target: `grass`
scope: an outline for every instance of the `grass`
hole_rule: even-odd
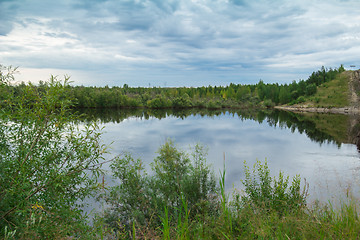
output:
[[[321,84],[317,89],[317,93],[306,100],[305,104],[311,106],[316,107],[327,108],[331,108],[335,107],[337,108],[349,106],[350,102],[349,101],[349,76],[344,73],[339,75],[332,81]]]
[[[166,225],[166,230],[156,236],[151,235],[152,239],[358,239],[360,232],[360,224],[358,210],[358,202],[352,201],[346,204],[344,202],[339,209],[335,208],[331,204],[321,206],[315,205],[305,208],[300,211],[291,213],[287,213],[281,216],[275,211],[270,211],[260,207],[244,206],[237,210],[228,205],[223,208],[221,214],[207,220],[207,222],[201,222],[197,220],[187,220],[188,234],[184,235],[181,226],[176,226],[169,224]],[[203,227],[202,233],[206,234],[200,234],[197,230],[199,227]]]

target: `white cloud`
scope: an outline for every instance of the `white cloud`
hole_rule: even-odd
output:
[[[126,80],[140,83],[143,78],[145,86],[149,81],[168,82],[177,81],[182,78],[192,84],[196,81],[207,83],[196,79],[207,79],[212,83],[227,83],[232,82],[243,83],[256,82],[261,78],[268,82],[275,81],[285,82],[304,77],[304,73],[310,73],[322,65],[329,67],[337,67],[341,64],[354,64],[359,53],[360,39],[360,17],[357,10],[357,0],[343,1],[338,0],[322,1],[274,1],[186,0],[176,1],[142,0],[134,1],[94,0],[85,2],[70,0],[48,4],[45,0],[0,2],[0,6],[3,10],[0,21],[6,25],[0,27],[0,64],[17,65],[23,68],[42,68],[97,72],[96,76],[105,75],[113,85]],[[103,85],[103,80],[97,83],[93,79],[92,83]]]

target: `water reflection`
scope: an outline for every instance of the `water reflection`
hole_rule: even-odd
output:
[[[299,133],[304,134],[312,140],[321,144],[326,143],[333,143],[339,146],[343,143],[350,143],[357,144],[360,131],[360,123],[353,126],[349,126],[350,121],[359,123],[360,121],[358,116],[329,114],[311,113],[305,113],[301,114],[277,110],[251,110],[247,109],[231,110],[219,110],[197,109],[183,109],[179,110],[169,109],[123,109],[119,110],[109,109],[85,109],[77,112],[84,114],[83,120],[90,121],[99,120],[103,123],[119,123],[131,117],[143,120],[148,120],[151,118],[156,118],[160,120],[169,117],[175,117],[183,120],[191,116],[193,117],[197,116],[209,118],[226,114],[229,114],[242,120],[253,120],[262,123],[266,123],[271,127],[289,128],[293,132],[297,130]]]
[[[225,152],[226,176],[227,189],[234,187],[241,188],[240,180],[243,176],[243,163],[245,159],[250,166],[258,159],[262,161],[266,158],[273,174],[277,174],[281,170],[292,176],[299,174],[309,182],[311,187],[311,199],[327,199],[332,196],[336,196],[346,191],[347,186],[351,184],[355,192],[358,190],[359,168],[359,155],[356,146],[358,120],[355,116],[320,114],[298,114],[280,111],[226,110],[185,109],[180,111],[168,110],[93,110],[84,112],[83,121],[99,120],[106,128],[102,138],[105,144],[112,143],[111,156],[127,151],[133,154],[137,158],[141,158],[149,170],[149,163],[157,156],[156,152],[160,145],[168,138],[173,138],[179,147],[185,149],[198,142],[208,147],[208,162],[214,167],[216,174],[223,168]],[[111,177],[107,176],[107,180],[109,183]]]

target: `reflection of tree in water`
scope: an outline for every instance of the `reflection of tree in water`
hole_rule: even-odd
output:
[[[174,117],[184,119],[190,116],[213,117],[228,113],[232,114],[234,117],[236,116],[243,121],[246,120],[253,120],[262,123],[266,122],[270,127],[288,128],[293,132],[297,131],[302,134],[306,134],[310,139],[321,144],[326,143],[335,143],[340,147],[341,143],[345,141],[338,136],[334,136],[323,130],[318,129],[316,124],[319,119],[329,122],[332,120],[325,119],[330,115],[323,114],[319,114],[312,116],[305,116],[305,115],[277,110],[268,110],[240,109],[233,110],[225,109],[219,109],[215,110],[191,108],[189,109],[110,109],[92,109],[76,110],[80,113],[84,115],[80,118],[84,121],[88,121],[99,120],[103,123],[113,122],[114,123],[119,123],[126,119],[133,117],[141,119],[146,119],[155,118],[162,119],[168,117]]]
[[[340,146],[342,141],[337,140],[336,136],[332,136],[325,132],[320,130],[316,127],[316,123],[314,122],[315,118],[307,118],[300,114],[276,110],[274,111],[260,111],[255,115],[249,115],[243,112],[240,112],[241,118],[246,118],[257,121],[260,123],[267,122],[269,126],[273,127],[288,128],[293,132],[297,131],[302,134],[306,134],[310,139],[321,144],[326,143],[334,143]],[[325,115],[322,117],[326,117]]]
[[[357,148],[360,153],[360,121],[356,121],[356,123],[351,129],[350,134],[351,142],[357,145]]]
[[[82,114],[81,119],[84,121],[90,121],[99,120],[103,123],[113,122],[114,123],[119,123],[130,117],[134,117],[142,119],[149,119],[153,117],[160,119],[173,116],[179,118],[184,119],[190,116],[196,116],[194,115],[205,117],[218,116],[229,111],[226,110],[213,110],[193,108],[185,109],[110,109],[106,108],[104,109],[77,109],[76,111],[80,114]]]
[[[316,119],[309,119],[304,117],[303,115],[289,112],[279,111],[273,111],[267,116],[269,125],[276,127],[276,125],[289,127],[293,133],[296,129],[300,133],[305,134],[312,140],[321,144],[326,143],[335,143],[340,147],[341,143],[336,137],[318,129],[314,120]],[[325,115],[322,117],[326,117]]]

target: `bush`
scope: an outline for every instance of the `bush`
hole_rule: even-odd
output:
[[[111,167],[113,172],[113,176],[120,180],[120,184],[110,188],[109,192],[101,196],[110,207],[105,213],[106,222],[111,226],[121,231],[118,226],[124,226],[130,231],[133,223],[142,226],[151,226],[152,229],[158,229],[163,223],[163,217],[165,211],[167,220],[171,220],[172,224],[181,222],[184,215],[193,220],[198,215],[202,215],[204,208],[215,209],[208,205],[215,204],[216,192],[216,183],[214,175],[206,163],[204,149],[202,146],[196,145],[191,156],[182,151],[180,151],[175,147],[173,142],[169,140],[164,145],[160,147],[158,156],[151,165],[153,171],[153,175],[147,175],[143,168],[142,160],[135,160],[128,154],[112,163]]]
[[[271,99],[268,99],[264,100],[264,101],[263,105],[268,108],[274,107],[275,105],[272,101]]]
[[[297,98],[296,103],[302,103],[306,101],[305,97],[303,96],[301,96]]]
[[[245,188],[245,196],[241,197],[242,202],[245,206],[249,206],[257,211],[260,209],[266,212],[276,212],[280,215],[300,210],[305,206],[307,193],[305,185],[303,192],[301,191],[300,184],[300,178],[297,174],[292,180],[291,185],[289,185],[289,176],[286,176],[280,171],[278,178],[272,178],[266,161],[263,165],[258,160],[254,165],[253,169],[251,172],[245,161],[245,178],[242,182]]]
[[[99,142],[100,136],[97,125],[84,126],[82,131],[76,127],[76,118],[68,111],[73,102],[66,97],[66,89],[68,85],[68,77],[63,83],[52,77],[50,81],[44,84],[42,91],[30,84],[24,85],[22,94],[17,97],[10,91],[0,115],[0,236],[4,236],[5,232],[13,234],[15,238],[26,239],[54,239],[58,237],[87,235],[88,226],[81,210],[81,201],[95,190],[99,168],[99,163],[102,159],[102,154],[105,149]],[[6,74],[0,74],[0,89],[12,89],[11,84]]]
[[[166,108],[171,107],[171,101],[167,99],[164,97],[158,96],[160,97],[153,98],[155,99],[149,100],[147,102],[147,107],[152,108]]]
[[[175,108],[188,108],[193,106],[193,104],[188,94],[185,93],[183,96],[175,98],[172,102],[172,106]]]
[[[207,108],[212,109],[217,109],[222,108],[222,102],[218,100],[217,101],[213,100],[210,100],[207,105]]]

